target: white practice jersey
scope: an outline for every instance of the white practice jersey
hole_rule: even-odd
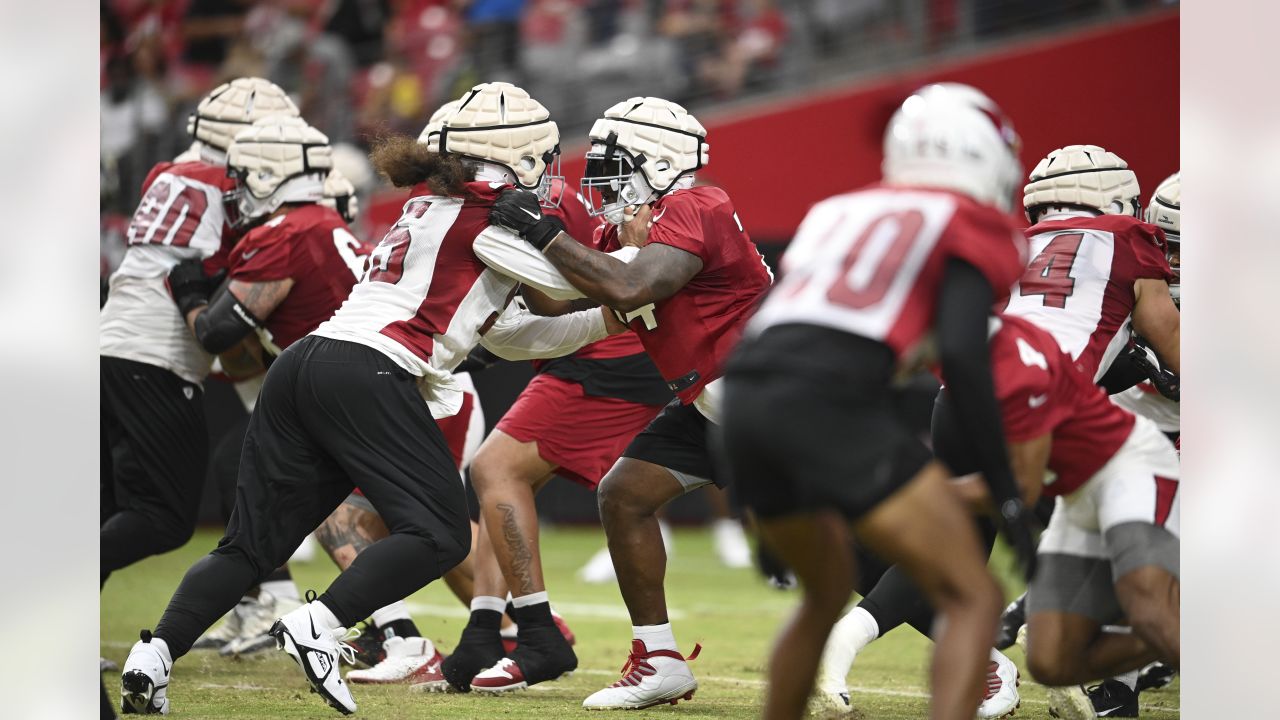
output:
[[[226,217],[222,197],[227,181],[224,168],[201,162],[164,163],[154,168],[144,188],[144,194],[127,231],[128,248],[119,267],[109,280],[109,297],[100,314],[100,354],[144,363],[167,369],[190,383],[202,383],[208,373],[212,357],[201,348],[181,318],[166,285],[167,274],[180,260],[209,258],[220,250]]]
[[[1139,416],[1151,419],[1163,433],[1180,433],[1180,404],[1163,396],[1149,382],[1144,382],[1110,397],[1113,402],[1123,408]]]
[[[938,190],[879,187],[829,198],[813,206],[781,260],[782,277],[747,327],[750,335],[774,325],[796,323],[824,326],[886,343],[902,358],[932,329],[939,288],[948,257],[972,264],[988,278],[999,302],[1025,266],[1025,242],[1008,216],[959,194]]]
[[[370,255],[370,268],[335,315],[317,328],[313,334],[368,345],[386,354],[411,374],[426,378],[423,391],[435,418],[456,414],[462,402],[461,389],[452,371],[478,343],[505,359],[519,360],[566,355],[607,335],[602,314],[596,309],[555,317],[538,317],[510,302],[519,284],[524,282],[557,299],[582,297],[541,254],[508,230],[488,226],[488,211],[504,185],[478,182],[468,184],[469,197],[417,196],[406,203],[404,214]]]
[[[1044,219],[1027,230],[1032,261],[1011,295],[1005,313],[1024,317],[1052,334],[1063,349],[1098,381],[1129,341],[1129,319],[1136,302],[1134,287],[1136,280],[1147,278],[1168,280],[1171,276],[1163,248],[1164,238],[1161,230],[1129,216],[1112,215],[1092,216],[1085,213],[1061,213]]]

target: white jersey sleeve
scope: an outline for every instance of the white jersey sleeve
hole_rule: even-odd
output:
[[[602,339],[608,335],[602,312],[596,308],[553,317],[537,316],[512,303],[505,308],[494,324],[481,338],[481,345],[505,360],[526,360],[559,357],[573,353],[585,345]]]
[[[490,226],[477,237],[473,245],[474,252],[489,267],[539,291],[556,300],[570,300],[584,297],[583,293],[567,281],[559,271],[542,253],[506,228]],[[634,247],[625,247],[608,254],[624,262],[630,262],[640,250]]]

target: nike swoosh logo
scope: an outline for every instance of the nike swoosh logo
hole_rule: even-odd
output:
[[[257,254],[261,248],[257,248],[252,251],[248,251],[242,252],[242,259],[247,261]]]
[[[664,216],[667,209],[664,207],[660,213],[652,217],[650,222],[656,223],[662,216]]]
[[[1097,716],[1102,717],[1108,716],[1115,712],[1119,711],[1122,707],[1118,706],[1104,710],[1097,711]]]
[[[308,613],[309,620],[311,631],[313,638],[317,640],[321,637],[316,631],[314,624],[314,618]]]
[[[1048,398],[1047,394],[1037,396],[1033,396],[1028,399],[1028,403],[1031,408],[1037,408],[1045,404]]]
[[[162,667],[163,671],[166,676],[169,675],[170,671],[169,667],[165,665],[164,661],[160,660]]]
[[[534,219],[541,219],[541,213],[534,213],[524,209],[525,208],[519,208],[520,210]]]

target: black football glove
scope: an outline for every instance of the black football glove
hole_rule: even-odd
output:
[[[1127,350],[1130,361],[1134,366],[1143,371],[1160,394],[1173,401],[1180,402],[1180,379],[1178,375],[1161,367],[1159,359],[1155,353],[1141,337],[1134,335],[1131,343]]]
[[[481,371],[491,366],[502,359],[482,346],[477,345],[461,363],[454,369],[453,373],[473,373]]]
[[[205,275],[203,261],[199,259],[189,259],[180,262],[170,270],[167,280],[171,293],[184,320],[190,311],[208,304],[210,295],[214,286],[213,279]]]
[[[501,193],[491,209],[489,217],[490,224],[502,226],[511,229],[540,251],[544,250],[557,235],[565,230],[564,224],[558,217],[544,213],[535,194],[525,190],[509,189]]]
[[[1036,573],[1037,566],[1036,550],[1037,546],[1032,527],[1034,515],[1019,499],[1009,499],[999,505],[1001,528],[1007,540],[1013,548],[1026,580],[1029,584]]]

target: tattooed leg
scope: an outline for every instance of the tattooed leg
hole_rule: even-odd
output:
[[[484,531],[477,546],[478,568],[476,591],[478,595],[504,596],[506,588],[496,587],[496,575],[485,570],[490,567],[488,553],[496,561],[506,585],[514,597],[545,591],[538,546],[538,528],[534,495],[550,478],[555,467],[538,456],[536,443],[522,443],[500,431],[494,431],[486,440],[471,467],[471,477],[480,500]]]
[[[345,570],[354,560],[357,555],[374,542],[387,536],[389,533],[381,517],[376,513],[359,508],[344,502],[337,507],[315,532],[315,537],[341,571]]]

